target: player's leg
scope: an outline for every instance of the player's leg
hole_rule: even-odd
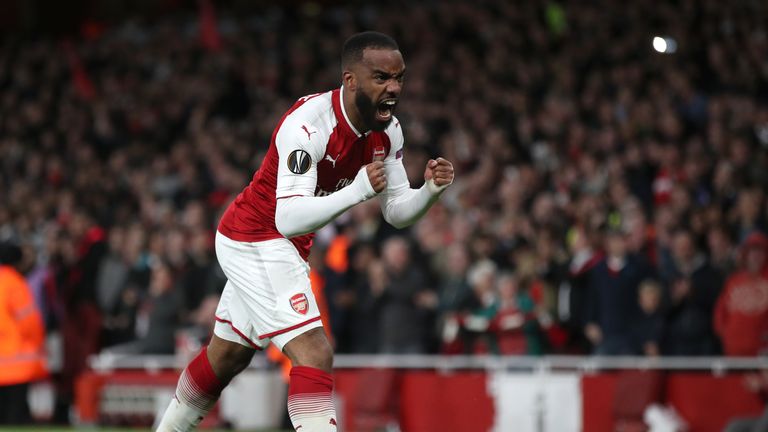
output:
[[[171,401],[157,428],[158,432],[174,432],[189,431],[195,428],[215,404],[223,390],[233,378],[248,366],[254,354],[255,349],[220,338],[214,334],[208,346],[202,350],[189,364],[180,377],[174,397]]]
[[[217,255],[232,289],[225,288],[217,315],[220,321],[228,320],[241,338],[240,343],[250,343],[253,347],[262,349],[271,341],[293,361],[289,390],[289,412],[295,428],[301,432],[313,432],[336,431],[336,420],[331,395],[333,379],[330,373],[332,366],[332,349],[322,329],[319,309],[313,294],[309,277],[309,265],[299,254],[295,246],[285,238],[256,242],[236,242],[218,233],[216,247]],[[221,322],[216,327],[216,334],[220,336]]]
[[[333,351],[331,346],[322,327],[315,327],[308,331],[299,335],[287,342],[282,351],[291,359],[293,366],[305,366],[320,369],[331,374],[333,359]]]
[[[256,349],[263,349],[266,343],[253,342],[253,335],[244,333],[240,329],[248,328],[241,321],[242,311],[238,311],[238,305],[242,303],[234,286],[228,281],[222,293],[216,313],[217,319],[214,329],[214,333],[208,346],[202,350],[189,364],[180,377],[175,394],[160,422],[157,430],[164,432],[188,431],[194,429],[213,406],[223,390],[233,377],[243,370],[250,362]]]
[[[336,416],[332,398],[333,382],[332,372],[333,351],[322,327],[316,327],[295,337],[285,344],[283,351],[291,360],[293,366],[290,373],[290,378],[288,402],[288,412],[295,429],[300,432],[313,432],[336,431]],[[278,337],[275,342],[280,342]]]

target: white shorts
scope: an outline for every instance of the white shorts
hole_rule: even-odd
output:
[[[322,326],[318,307],[312,291],[309,276],[309,266],[300,256],[294,245],[288,239],[282,238],[258,242],[241,242],[232,240],[217,231],[215,245],[218,261],[228,279],[217,308],[214,332],[220,338],[257,349],[265,349],[271,340],[281,350],[290,340],[311,329]]]

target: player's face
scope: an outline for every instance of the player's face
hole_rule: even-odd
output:
[[[355,104],[362,121],[368,130],[383,131],[392,120],[394,113],[402,88],[405,66],[401,53],[397,50],[385,49],[365,49],[362,61],[357,64],[354,71],[357,83],[355,94]]]

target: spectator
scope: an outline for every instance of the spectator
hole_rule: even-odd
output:
[[[102,346],[107,347],[112,345],[126,342],[133,339],[133,329],[126,331],[130,327],[132,314],[115,314],[121,318],[114,316],[124,288],[126,284],[131,264],[126,262],[123,254],[125,238],[125,231],[120,227],[115,227],[110,232],[108,238],[107,252],[99,264],[96,289],[99,308],[104,317],[103,323],[104,327],[102,334]]]
[[[707,233],[707,242],[709,253],[709,260],[715,271],[722,275],[729,275],[735,270],[735,250],[731,238],[725,229],[720,226],[712,226]]]
[[[602,247],[595,247],[598,242],[595,235],[590,236],[585,229],[578,227],[571,230],[568,236],[568,243],[572,256],[568,270],[568,277],[561,283],[559,298],[568,299],[567,303],[561,302],[561,306],[558,310],[558,319],[564,326],[568,335],[568,350],[572,350],[578,353],[586,353],[589,349],[589,342],[584,333],[584,329],[588,321],[587,313],[590,302],[590,296],[589,283],[591,271],[603,258]]]
[[[590,295],[585,332],[594,347],[594,353],[601,355],[629,355],[633,353],[631,332],[638,313],[637,298],[640,281],[652,276],[650,270],[641,258],[627,253],[625,234],[615,229],[608,232],[605,241],[606,257],[591,270],[590,283]]]
[[[356,284],[356,303],[354,321],[354,344],[353,352],[360,353],[377,353],[381,346],[381,338],[384,331],[381,325],[381,303],[382,295],[389,280],[385,266],[381,260],[377,259],[372,246],[369,252],[364,249],[358,250],[355,266],[362,265],[364,261],[368,261],[364,266],[364,273],[360,274],[359,279]],[[370,252],[371,257],[362,257]]]
[[[214,258],[212,252],[212,232],[201,228],[191,230],[187,238],[187,245],[186,262],[184,270],[180,272],[174,288],[179,293],[185,313],[185,323],[203,328],[205,337],[209,336],[212,331],[215,320],[215,310],[220,295],[223,290],[226,279]]]
[[[662,255],[668,257],[662,260],[662,277],[669,288],[670,304],[667,320],[663,352],[668,355],[714,355],[720,351],[712,325],[712,313],[722,285],[722,277],[711,268],[704,254],[697,250],[693,237],[689,231],[683,229],[674,232],[670,250]]]
[[[472,298],[472,290],[467,279],[468,270],[471,263],[469,253],[464,245],[455,242],[447,248],[444,265],[438,268],[438,309],[439,315],[437,326],[438,330],[441,334],[442,344],[441,351],[445,353],[458,353],[464,349],[458,336],[461,308]]]
[[[722,340],[725,354],[731,356],[755,356],[766,349],[766,342],[768,335],[768,238],[760,233],[753,233],[747,237],[741,247],[742,269],[731,276],[727,281],[724,289],[717,302],[714,318],[716,330]]]
[[[526,292],[520,290],[518,281],[513,274],[501,274],[498,279],[498,286],[499,300],[498,309],[491,326],[497,333],[498,353],[505,355],[518,355],[529,354],[536,355],[543,353],[543,347],[538,318],[541,311],[537,311],[537,306],[532,297]]]
[[[432,312],[437,305],[437,295],[425,286],[425,278],[421,271],[413,266],[409,266],[411,253],[407,240],[401,237],[391,237],[382,244],[382,259],[386,277],[386,281],[381,288],[380,301],[380,353],[423,353],[427,352],[428,330],[432,327],[430,323]]]
[[[497,282],[497,273],[496,266],[491,260],[484,260],[475,264],[469,271],[468,275],[469,283],[472,289],[472,293],[461,306],[461,312],[457,318],[460,329],[459,335],[462,349],[466,354],[477,353],[498,353],[498,344],[496,336],[492,332],[491,324],[498,312],[499,300],[496,286]]]
[[[745,240],[749,234],[755,231],[765,232],[767,228],[761,212],[763,205],[764,198],[762,190],[754,188],[740,190],[736,204],[731,216],[737,231],[737,239],[741,241]]]
[[[103,315],[103,322],[102,343],[104,348],[133,341],[137,338],[136,333],[136,317],[140,300],[145,293],[150,278],[149,257],[144,251],[146,236],[142,228],[136,224],[124,231],[124,238],[110,236],[110,254],[100,263],[98,292]],[[109,287],[120,290],[115,294]],[[123,277],[119,277],[124,272]]]
[[[136,315],[136,340],[110,348],[109,351],[116,354],[174,354],[176,345],[176,331],[180,328],[182,305],[183,300],[180,293],[175,289],[174,276],[170,264],[160,259],[152,263],[150,282],[145,296],[139,298]]]
[[[30,409],[27,400],[30,383],[47,377],[47,368],[45,360],[45,330],[39,309],[35,303],[30,289],[23,276],[13,267],[21,262],[22,254],[21,248],[9,242],[0,242],[0,330],[3,336],[0,343],[0,361],[3,365],[0,369],[0,425],[21,425],[31,423]]]
[[[147,298],[142,302],[137,315],[137,333],[139,337],[140,353],[147,354],[172,354],[175,350],[175,333],[180,323],[182,304],[181,294],[175,289],[174,278],[171,265],[163,261],[158,261],[152,264],[152,271]]]
[[[467,274],[470,262],[470,258],[466,249],[462,244],[452,244],[447,251],[447,256],[446,265],[440,270],[439,305],[439,309],[442,314],[451,314],[457,312],[471,294],[471,289],[467,280]]]
[[[640,311],[638,319],[633,326],[634,340],[634,353],[649,356],[659,356],[661,353],[661,343],[665,324],[664,320],[664,316],[661,309],[662,289],[660,284],[656,281],[648,278],[639,285],[638,302]]]

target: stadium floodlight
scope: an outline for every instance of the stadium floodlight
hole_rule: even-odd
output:
[[[666,54],[671,54],[677,52],[677,43],[675,39],[669,36],[654,36],[652,40],[652,45],[655,51]]]

